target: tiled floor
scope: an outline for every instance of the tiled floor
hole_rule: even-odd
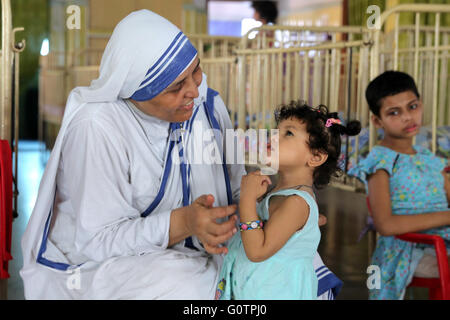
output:
[[[364,300],[368,298],[368,292],[366,286],[367,275],[366,271],[369,263],[368,244],[368,236],[363,237],[359,243],[358,238],[365,225],[367,211],[365,199],[365,195],[330,187],[318,192],[317,196],[318,200],[320,213],[327,215],[327,224],[321,228],[322,236],[318,251],[324,262],[344,283],[342,290],[337,299],[353,299]]]
[[[358,243],[357,239],[365,223],[366,208],[364,195],[332,188],[328,188],[318,193],[320,212],[326,215],[328,219],[327,225],[322,228],[322,239],[319,248],[319,252],[326,265],[339,277],[345,282],[338,299],[367,299],[367,290],[365,285],[367,277],[366,271],[368,263],[367,237]],[[21,141],[19,145],[19,199],[18,203],[19,211],[19,217],[14,221],[13,226],[12,253],[14,258],[10,263],[9,271],[12,277],[7,280],[0,280],[0,299],[24,299],[23,290],[23,284],[19,275],[19,271],[22,265],[22,257],[20,247],[20,239],[24,231],[33,207],[39,183],[44,167],[44,159],[49,154],[44,154],[40,145],[35,142]]]

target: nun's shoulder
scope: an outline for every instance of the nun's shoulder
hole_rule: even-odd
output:
[[[88,103],[83,105],[76,113],[70,123],[68,127],[74,128],[89,123],[93,127],[117,127],[117,125],[123,122],[127,116],[127,110],[123,102],[119,100],[115,102],[102,102]]]

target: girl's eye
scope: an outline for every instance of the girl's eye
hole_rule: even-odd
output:
[[[391,111],[393,112],[389,112],[388,115],[392,115],[395,116],[399,114],[399,112],[397,111]]]
[[[413,110],[418,108],[418,105],[416,104],[414,104],[410,106],[411,110],[412,108]]]
[[[286,132],[286,136],[293,136],[293,133],[291,131],[287,130]]]

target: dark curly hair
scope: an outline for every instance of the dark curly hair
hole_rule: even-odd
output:
[[[314,185],[317,189],[326,186],[329,182],[332,176],[339,176],[342,171],[338,166],[338,161],[341,151],[341,135],[355,136],[361,131],[361,125],[359,121],[351,121],[346,125],[334,123],[329,127],[325,126],[328,119],[338,119],[338,114],[335,112],[329,112],[327,106],[320,105],[316,108],[311,107],[302,101],[293,101],[289,104],[278,107],[275,111],[275,118],[277,126],[284,120],[294,118],[299,120],[306,124],[306,129],[309,136],[308,145],[312,153],[317,152],[326,153],[328,156],[327,160],[320,166],[315,169],[313,175]]]

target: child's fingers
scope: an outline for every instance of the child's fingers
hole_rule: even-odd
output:
[[[263,184],[265,182],[267,182],[269,186],[270,185],[272,184],[271,178],[270,180],[270,177],[267,176],[263,176],[263,181],[262,179]]]

